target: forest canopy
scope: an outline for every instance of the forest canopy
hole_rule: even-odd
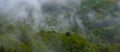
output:
[[[21,0],[0,0],[0,52],[120,52],[120,20],[120,14],[119,16],[120,10],[120,1],[118,0],[73,0],[50,0],[52,1],[46,0],[25,0],[27,1]]]

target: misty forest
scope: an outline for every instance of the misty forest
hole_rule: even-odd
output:
[[[120,52],[120,0],[0,0],[0,52]]]

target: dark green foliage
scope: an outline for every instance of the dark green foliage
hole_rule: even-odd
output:
[[[0,52],[5,52],[5,49],[2,45],[0,48]]]
[[[66,32],[65,36],[70,37],[71,36],[70,32]]]
[[[86,49],[84,48],[88,46],[85,40],[81,37],[80,38],[78,34],[78,36],[74,35],[69,36],[69,37],[65,35],[63,35],[62,40],[63,52],[75,52],[86,51],[83,49]]]

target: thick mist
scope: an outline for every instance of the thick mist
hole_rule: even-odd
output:
[[[71,14],[74,13],[76,9],[74,6],[80,5],[80,0],[73,0],[75,1],[71,0],[0,0],[0,12],[1,10],[0,15],[3,16],[5,17],[3,18],[7,18],[5,20],[10,23],[17,22],[15,21],[20,21],[24,23],[25,21],[25,23],[35,25],[37,27],[44,29],[53,30],[57,30],[55,31],[60,30],[65,31],[70,28],[71,24],[70,25],[71,20],[72,20],[72,15],[74,15],[74,14]],[[71,19],[67,19],[65,16],[67,14],[69,13],[72,13],[70,14],[71,16],[68,16],[68,18],[71,18]]]
[[[83,15],[87,15],[89,20],[92,22],[96,22],[99,27],[115,26],[119,26],[120,22],[119,21],[120,17],[119,15],[119,11],[115,12],[116,16],[112,16],[111,14],[107,13],[109,11],[104,11],[106,17],[102,19],[97,19],[95,15],[96,15],[96,12],[95,11],[91,11],[85,14],[77,14],[75,13],[78,11],[81,4],[81,0],[73,0],[75,1],[71,0],[0,0],[0,16],[4,16],[3,17],[7,23],[15,23],[19,21],[23,23],[30,24],[37,29],[51,30],[60,31],[71,31],[76,30],[74,31],[83,32],[87,30],[85,29],[89,29],[82,23],[83,19],[81,19],[81,17]],[[120,5],[118,1],[118,5],[120,8],[119,4]],[[84,17],[82,17],[82,18],[86,18]],[[117,10],[119,9],[114,9]],[[116,18],[113,18],[114,17]],[[109,25],[106,25],[107,24]]]

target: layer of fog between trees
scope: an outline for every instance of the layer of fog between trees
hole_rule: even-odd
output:
[[[85,32],[87,28],[86,28],[82,22],[82,18],[81,20],[80,17],[82,15],[76,15],[76,11],[78,11],[78,6],[79,8],[81,4],[81,0],[0,0],[0,17],[2,20],[3,18],[6,23],[12,23],[14,24],[19,21],[19,22],[23,22],[24,23],[33,25],[35,28],[36,29],[45,29],[49,30],[62,31],[70,31],[70,28],[74,27],[77,28],[78,32],[80,31]],[[106,14],[106,17],[105,18],[101,20],[94,17],[95,12],[93,11],[92,11],[87,14],[89,18],[90,21],[97,22],[98,24],[98,26],[107,26],[104,24],[109,24],[109,26],[120,26],[120,17],[119,12],[116,12],[117,16],[114,18],[112,18],[112,16]],[[120,2],[118,2],[119,8],[120,6]]]

